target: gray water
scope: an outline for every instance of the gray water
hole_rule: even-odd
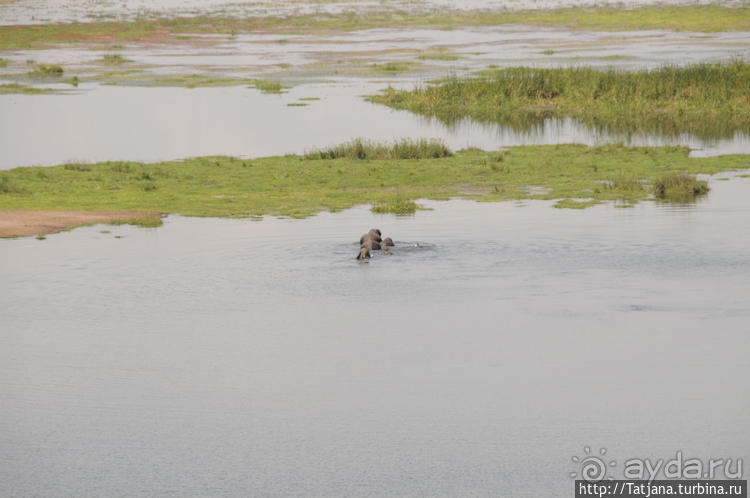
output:
[[[465,75],[493,66],[503,67],[523,65],[539,67],[585,66],[648,69],[674,63],[687,64],[750,58],[750,38],[745,32],[703,33],[651,31],[617,33],[522,26],[493,26],[449,31],[432,29],[377,29],[327,36],[285,35],[281,44],[279,34],[249,34],[228,38],[222,35],[201,37],[201,45],[190,39],[163,45],[132,44],[117,51],[132,62],[118,68],[142,70],[145,78],[169,74],[203,74],[211,77],[266,78],[294,86],[284,95],[270,95],[242,86],[219,88],[175,88],[113,87],[87,81],[109,69],[99,62],[103,53],[86,45],[3,53],[9,64],[0,70],[0,83],[19,81],[36,86],[61,90],[61,94],[31,95],[0,95],[0,169],[34,165],[55,165],[70,161],[134,160],[158,161],[206,155],[227,155],[251,157],[299,153],[361,137],[373,140],[397,140],[405,137],[441,138],[453,149],[476,147],[488,150],[517,145],[580,143],[591,145],[620,142],[630,145],[682,145],[695,149],[693,155],[713,155],[750,152],[750,136],[741,132],[715,139],[685,133],[674,136],[646,132],[629,134],[591,128],[573,119],[549,119],[523,130],[501,124],[483,124],[467,119],[451,125],[366,102],[362,96],[376,94],[388,86],[407,89],[450,74]],[[80,75],[83,83],[77,88],[51,80],[41,81],[22,76],[31,68],[27,60],[42,64],[64,64],[67,76]],[[392,62],[419,62],[412,71],[400,74],[375,74],[370,64]],[[419,61],[418,54],[440,49],[451,50],[462,57],[454,61]],[[299,101],[312,96],[320,101]],[[286,106],[305,102],[307,107]],[[278,64],[291,65],[283,71]]]
[[[695,148],[694,156],[750,152],[750,137],[738,132],[730,139],[704,140],[689,134],[672,137],[644,133],[628,135],[592,129],[572,119],[549,119],[525,131],[497,124],[480,124],[468,118],[450,126],[436,120],[366,102],[360,95],[377,92],[378,84],[364,84],[356,82],[300,85],[281,95],[267,95],[253,89],[239,87],[194,89],[101,87],[94,91],[67,95],[7,95],[0,98],[0,170],[24,166],[112,160],[159,161],[207,155],[258,157],[305,152],[360,137],[377,141],[391,141],[406,137],[441,138],[454,150],[474,146],[487,150],[516,145],[570,143],[598,144],[620,142],[635,145],[679,144]],[[317,97],[322,100],[309,102],[307,107],[287,107],[305,97]]]
[[[646,203],[624,210],[608,204],[581,211],[556,209],[541,201],[518,203],[424,202],[431,209],[406,218],[373,215],[365,206],[302,220],[224,220],[169,217],[160,229],[87,227],[38,239],[0,240],[0,307],[0,496],[42,496],[572,496],[572,456],[603,447],[619,466],[628,458],[673,458],[679,449],[692,458],[748,458],[750,399],[747,395],[750,258],[749,177],[713,182],[707,200],[688,207]],[[355,262],[358,235],[374,225],[397,241],[393,255]]]

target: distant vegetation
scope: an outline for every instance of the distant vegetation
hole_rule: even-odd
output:
[[[445,199],[456,197],[486,201],[525,199],[564,200],[557,206],[579,208],[610,200],[620,200],[623,206],[654,197],[685,202],[685,198],[676,192],[690,191],[699,196],[707,187],[681,180],[695,175],[750,168],[750,155],[733,155],[704,158],[690,158],[685,147],[627,147],[620,145],[589,147],[578,145],[526,146],[491,152],[475,149],[463,150],[447,156],[398,159],[394,144],[368,144],[354,142],[330,149],[314,160],[292,155],[246,160],[229,157],[207,157],[149,164],[132,162],[74,163],[52,167],[24,167],[0,172],[0,209],[119,210],[159,213],[176,213],[191,216],[249,216],[265,214],[302,217],[324,210],[338,211],[359,204],[372,204],[376,212],[413,214],[418,199]],[[421,150],[417,141],[402,141],[406,149]]]
[[[33,87],[16,83],[9,83],[7,84],[0,84],[0,94],[36,94],[47,93],[53,91],[50,89]]]
[[[106,64],[121,64],[133,61],[125,58],[119,54],[105,54],[100,61]]]
[[[64,72],[63,68],[58,65],[37,65],[34,71],[28,73],[29,76],[36,77],[53,77],[62,76]]]
[[[391,143],[378,143],[358,138],[340,145],[324,149],[317,150],[304,155],[306,160],[329,159],[348,159],[352,160],[375,159],[419,159],[448,157],[453,155],[452,151],[441,140],[433,139],[421,139],[415,140],[405,139]]]
[[[669,135],[690,132],[704,138],[730,137],[737,131],[750,132],[750,64],[738,61],[730,64],[702,64],[685,67],[664,67],[656,70],[631,72],[580,67],[547,69],[526,67],[487,71],[478,78],[453,78],[437,85],[420,87],[410,91],[389,88],[379,95],[368,97],[374,102],[437,118],[448,123],[467,117],[483,121],[499,122],[519,129],[528,129],[548,117],[574,117],[593,127],[602,127],[621,132],[657,132]]]
[[[0,50],[37,48],[56,43],[88,43],[120,45],[124,42],[151,40],[155,35],[185,39],[187,34],[220,33],[231,35],[249,32],[305,33],[312,34],[334,31],[349,31],[390,27],[427,26],[447,29],[460,26],[491,26],[503,24],[520,24],[544,26],[566,26],[574,29],[589,28],[612,30],[675,30],[713,32],[734,30],[750,32],[750,8],[744,7],[733,8],[714,5],[687,5],[674,7],[649,6],[632,9],[618,9],[613,7],[545,9],[522,11],[444,11],[420,12],[396,10],[370,13],[366,16],[354,15],[348,12],[338,13],[319,13],[304,15],[252,17],[243,18],[235,17],[188,16],[165,19],[147,19],[131,21],[0,26]]]

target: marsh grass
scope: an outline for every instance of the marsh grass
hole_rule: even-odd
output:
[[[31,86],[24,85],[17,83],[10,83],[6,84],[0,84],[0,94],[40,94],[53,92],[53,89],[31,87]]]
[[[63,68],[59,65],[36,65],[35,70],[26,74],[32,77],[58,77],[63,76],[64,72]]]
[[[485,201],[528,199],[558,200],[567,198],[578,203],[572,207],[586,207],[580,202],[624,200],[630,205],[652,197],[652,184],[666,174],[712,174],[750,168],[750,155],[732,155],[692,159],[686,147],[627,147],[620,145],[589,147],[578,145],[532,146],[513,147],[504,151],[461,150],[450,156],[434,158],[400,153],[390,144],[372,149],[356,142],[305,157],[296,155],[248,159],[228,157],[204,157],[158,163],[110,162],[87,164],[81,168],[73,166],[25,167],[0,172],[0,209],[108,210],[182,214],[188,216],[244,217],[266,215],[305,217],[324,210],[337,211],[361,204],[377,206],[409,206],[420,199],[446,199],[455,197]],[[605,187],[609,180],[631,174],[649,188],[641,190],[618,190]]]
[[[453,156],[453,152],[447,147],[443,141],[436,139],[419,139],[415,140],[405,139],[391,143],[378,143],[358,138],[340,145],[311,152],[304,155],[304,160],[337,159],[361,160],[404,159],[435,159]]]
[[[412,64],[405,62],[388,62],[382,64],[374,63],[368,66],[370,68],[376,71],[380,72],[397,73],[406,72],[410,70]]]
[[[639,191],[643,190],[643,186],[636,173],[623,171],[612,178],[609,183],[609,188],[622,191]]]
[[[0,68],[2,68],[6,67],[9,61],[7,59],[1,58],[0,59]]]
[[[653,193],[656,198],[669,201],[683,203],[694,202],[698,196],[705,194],[710,190],[706,181],[698,180],[692,175],[681,173],[669,173],[660,176],[654,180],[653,187]]]
[[[132,21],[106,21],[86,23],[23,25],[3,27],[0,31],[0,50],[38,48],[57,43],[88,43],[120,45],[130,41],[162,40],[178,36],[182,39],[191,34],[229,34],[259,32],[318,34],[323,33],[393,27],[426,26],[439,29],[451,29],[461,26],[491,26],[503,24],[520,24],[544,26],[567,26],[574,29],[637,30],[649,29],[712,32],[732,30],[750,31],[750,9],[745,6],[734,8],[715,5],[687,5],[675,7],[649,6],[631,9],[621,9],[609,7],[593,8],[570,8],[518,11],[445,11],[415,12],[396,10],[369,13],[366,17],[347,13],[317,13],[305,15],[250,17],[241,18],[228,16],[190,16],[156,19],[139,19]]]
[[[433,51],[425,52],[417,56],[417,59],[422,60],[432,60],[453,61],[458,60],[462,57],[454,53],[450,52],[446,50],[439,50]]]
[[[281,83],[277,81],[260,79],[255,79],[250,82],[251,86],[259,90],[263,93],[272,94],[280,94],[285,92],[283,91],[290,87],[281,85]]]
[[[112,65],[117,65],[125,63],[132,62],[132,60],[126,58],[119,54],[105,54],[100,60],[101,63]]]
[[[585,209],[600,203],[600,201],[594,199],[590,200],[582,200],[566,199],[562,199],[554,204],[553,207],[560,209]]]
[[[402,196],[398,196],[396,197],[382,200],[375,203],[371,208],[371,212],[378,214],[393,214],[397,216],[409,216],[414,215],[419,207],[413,200]]]
[[[654,132],[671,135],[689,132],[708,139],[730,137],[737,131],[750,132],[750,64],[737,61],[729,64],[701,64],[684,67],[664,67],[651,71],[626,72],[614,70],[601,70],[583,67],[546,69],[523,67],[484,72],[479,78],[451,78],[436,86],[422,86],[410,91],[388,88],[379,95],[369,96],[369,100],[398,109],[405,109],[449,123],[468,117],[487,122],[497,122],[526,131],[550,117],[570,117],[579,119],[589,126],[623,132]]]

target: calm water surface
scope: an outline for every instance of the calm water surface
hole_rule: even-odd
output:
[[[672,137],[649,134],[626,135],[591,129],[572,119],[549,119],[524,131],[496,124],[484,124],[468,119],[449,125],[408,112],[366,102],[360,95],[377,93],[384,83],[350,82],[299,85],[283,95],[267,95],[253,89],[239,87],[191,89],[173,88],[133,88],[101,87],[94,91],[68,95],[12,95],[0,97],[0,170],[21,166],[62,164],[66,162],[115,160],[158,161],[206,155],[257,157],[305,152],[360,137],[378,141],[397,140],[406,137],[442,138],[453,150],[473,146],[487,150],[516,145],[569,143],[598,144],[620,142],[635,145],[678,144],[696,148],[695,156],[750,152],[750,136],[737,132],[733,138],[706,141],[688,134]],[[308,97],[321,98],[305,107],[286,106]],[[44,137],[44,146],[39,146],[40,137]]]
[[[412,218],[379,217],[363,207],[301,220],[223,220],[170,217],[160,229],[90,227],[47,237],[0,240],[0,307],[0,496],[247,495],[340,496],[572,496],[571,457],[603,446],[618,463],[632,457],[672,458],[678,449],[693,457],[750,458],[750,399],[747,394],[750,309],[746,294],[750,279],[748,177],[714,182],[708,200],[687,208],[643,203],[630,210],[604,205],[581,211],[557,210],[542,202],[512,203],[430,202]],[[359,234],[376,225],[398,242],[393,256],[378,256],[365,265],[354,260]]]

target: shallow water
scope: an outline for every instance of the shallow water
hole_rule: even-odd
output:
[[[750,137],[742,132],[722,139],[708,140],[691,135],[667,136],[645,133],[625,134],[589,128],[575,121],[551,119],[526,129],[463,120],[449,127],[437,121],[367,103],[361,95],[376,93],[389,85],[409,89],[431,79],[485,69],[491,64],[501,67],[523,65],[546,67],[587,65],[634,69],[650,68],[671,63],[717,62],[740,58],[750,60],[750,40],[745,33],[598,32],[516,26],[501,26],[448,31],[424,29],[376,29],[334,36],[284,36],[285,43],[276,35],[203,36],[199,41],[211,41],[205,46],[188,39],[167,45],[131,45],[117,51],[134,63],[115,67],[101,65],[102,52],[86,46],[3,53],[10,64],[0,71],[0,82],[16,81],[17,75],[29,71],[28,59],[41,64],[65,64],[66,75],[80,75],[83,81],[103,71],[136,68],[152,75],[183,74],[277,79],[294,87],[285,95],[268,95],[243,87],[183,89],[173,88],[115,87],[86,82],[74,87],[49,81],[32,81],[34,85],[62,89],[63,95],[0,95],[0,169],[32,165],[51,165],[71,161],[127,160],[155,161],[206,155],[233,155],[253,157],[302,152],[359,137],[382,141],[407,137],[441,137],[454,149],[472,146],[490,149],[515,145],[569,143],[595,144],[617,142],[635,145],[681,144],[696,149],[696,156],[750,152]],[[369,65],[393,61],[420,62],[412,71],[399,74],[374,73]],[[443,49],[462,56],[456,61],[417,61],[418,54]],[[321,98],[305,107],[286,107],[308,97]],[[44,147],[38,147],[40,137],[44,137]]]
[[[743,383],[750,373],[746,357],[750,312],[745,295],[750,279],[748,177],[713,182],[707,201],[683,208],[643,202],[630,210],[604,205],[581,211],[558,210],[543,202],[508,203],[426,202],[433,209],[405,218],[376,216],[363,207],[301,220],[223,220],[170,217],[160,229],[87,227],[37,240],[0,240],[2,324],[0,338],[0,492],[3,496],[239,495],[370,496],[572,496],[571,455],[583,455],[583,446],[604,447],[620,464],[629,457],[673,458],[677,449],[694,458],[748,458],[749,401]],[[376,225],[398,242],[393,256],[378,256],[365,265],[354,260],[359,234]]]
[[[663,137],[656,135],[625,135],[593,130],[571,119],[551,119],[525,130],[493,124],[480,124],[468,119],[449,126],[438,121],[364,101],[360,95],[376,92],[384,83],[363,84],[356,81],[298,85],[283,95],[263,94],[256,90],[240,87],[191,89],[173,88],[138,88],[102,87],[90,92],[83,89],[68,95],[7,95],[0,98],[0,169],[37,165],[53,165],[71,161],[130,160],[139,161],[156,161],[207,155],[258,157],[304,152],[359,137],[387,141],[407,137],[442,138],[453,150],[473,146],[488,150],[515,145],[569,143],[597,144],[615,142],[642,145],[680,144],[699,149],[696,154],[750,153],[750,136],[739,133],[729,140],[705,141],[693,136]],[[320,101],[305,101],[306,107],[286,106],[316,96]],[[40,137],[44,137],[44,145],[39,147]]]

